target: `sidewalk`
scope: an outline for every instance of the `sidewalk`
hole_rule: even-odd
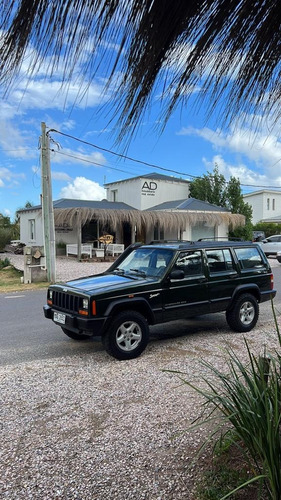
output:
[[[63,282],[81,277],[100,273],[106,270],[114,262],[80,262],[76,259],[71,257],[56,257],[56,282]],[[24,271],[24,256],[11,253],[1,253],[0,257],[3,261],[6,258],[8,258],[13,266],[17,269]]]

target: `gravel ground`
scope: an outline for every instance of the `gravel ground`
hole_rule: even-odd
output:
[[[64,282],[68,280],[99,273],[105,271],[113,262],[96,261],[86,262],[80,262],[74,258],[58,257],[56,260],[56,281],[60,282]],[[24,259],[23,255],[18,255],[11,253],[2,253],[0,256],[3,260],[6,256],[14,266],[18,269],[24,271]]]
[[[109,357],[105,352],[92,350],[90,354],[11,365],[0,369],[1,411],[0,481],[0,497],[15,500],[26,499],[39,500],[197,500],[192,490],[200,478],[201,461],[192,462],[208,431],[202,426],[187,432],[189,427],[202,411],[202,399],[173,373],[164,370],[184,371],[184,378],[200,386],[204,385],[202,378],[207,373],[201,362],[203,358],[222,370],[225,366],[227,345],[238,352],[240,359],[247,359],[242,334],[214,329],[171,339],[150,342],[144,354],[135,360],[121,362]],[[273,320],[269,322],[261,314],[258,326],[247,335],[252,352],[263,353],[265,343],[272,350],[277,344]],[[58,258],[57,279],[62,281],[103,270],[109,263],[82,263]],[[9,256],[18,268],[21,256]]]

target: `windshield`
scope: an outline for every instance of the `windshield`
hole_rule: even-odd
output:
[[[154,248],[143,248],[141,247],[134,250],[120,263],[118,267],[114,272],[128,273],[133,274],[137,274],[141,276],[156,276],[160,278],[163,276],[172,258],[173,254],[173,250]]]

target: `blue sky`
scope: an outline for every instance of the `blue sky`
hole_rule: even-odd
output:
[[[265,120],[260,120],[261,116],[238,116],[234,125],[224,129],[224,121],[217,115],[206,123],[204,107],[196,112],[190,104],[183,109],[174,111],[162,135],[156,129],[159,118],[160,103],[157,95],[152,99],[150,112],[145,115],[127,149],[122,144],[116,145],[115,141],[118,128],[114,120],[110,122],[109,108],[113,100],[113,91],[110,86],[105,95],[103,91],[106,77],[101,71],[91,83],[85,78],[81,87],[79,66],[62,90],[63,68],[59,63],[52,77],[48,76],[48,60],[41,62],[36,76],[29,73],[28,52],[18,76],[7,94],[2,88],[0,119],[1,123],[0,146],[0,213],[14,218],[15,212],[29,201],[36,205],[40,202],[41,176],[39,140],[42,121],[49,127],[96,145],[92,147],[56,133],[51,132],[52,144],[51,163],[53,199],[66,198],[101,199],[105,198],[104,183],[149,173],[153,171],[192,180],[192,176],[198,176],[213,170],[215,163],[227,180],[232,176],[239,178],[244,193],[268,187],[281,189],[281,155],[280,124],[274,124],[269,117]],[[99,149],[99,147],[114,151],[172,171],[165,171],[116,157]],[[181,171],[182,175],[172,173]],[[195,98],[199,89],[195,89]]]

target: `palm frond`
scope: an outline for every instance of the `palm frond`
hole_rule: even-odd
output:
[[[33,49],[30,59],[30,72],[36,72],[45,58],[50,58],[50,74],[56,70],[58,63],[63,63],[65,80],[69,79],[84,58],[83,72],[89,82],[93,78],[103,56],[108,55],[108,75],[110,83],[115,81],[115,69],[121,70],[122,77],[118,81],[118,103],[114,111],[119,117],[121,128],[121,137],[132,135],[155,90],[159,93],[159,82],[163,82],[160,90],[164,96],[162,111],[165,123],[178,103],[185,104],[196,86],[200,86],[199,102],[209,102],[209,113],[213,110],[220,98],[224,97],[223,120],[234,118],[237,113],[258,111],[261,107],[278,119],[281,113],[280,98],[281,12],[279,0],[207,0],[201,1],[163,0],[75,0],[4,0],[0,15],[1,41],[0,81],[7,86],[18,69],[25,55]],[[119,46],[115,54],[105,49],[112,43]]]

